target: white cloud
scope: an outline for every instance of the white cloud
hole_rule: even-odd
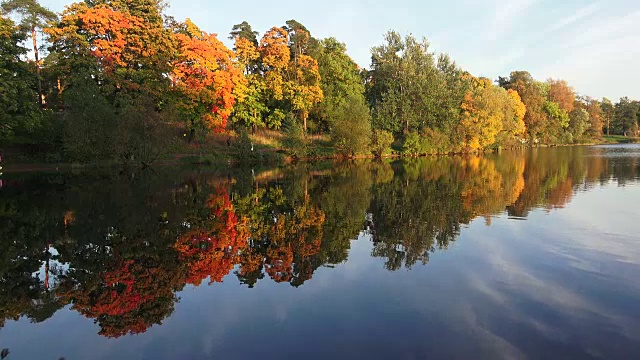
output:
[[[521,18],[526,15],[527,11],[540,0],[513,0],[508,2],[500,1],[496,1],[494,5],[495,9],[494,17],[489,25],[489,30],[487,34],[488,39],[493,40],[499,40],[504,34],[508,33]]]
[[[557,31],[563,29],[568,26],[578,22],[592,15],[601,8],[601,2],[592,3],[579,9],[574,13],[561,19],[557,22],[548,27],[542,34],[549,34]]]

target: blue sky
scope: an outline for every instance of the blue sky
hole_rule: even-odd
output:
[[[368,67],[370,58],[369,49],[381,42],[383,33],[391,29],[429,38],[434,52],[448,52],[457,63],[477,76],[485,76],[493,79],[507,75],[513,70],[528,70],[540,81],[550,77],[566,79],[579,93],[598,98],[605,96],[615,100],[623,95],[640,100],[640,3],[636,0],[456,0],[443,1],[411,0],[377,1],[353,0],[295,1],[283,0],[270,2],[247,0],[242,1],[192,0],[184,1],[170,0],[167,13],[180,20],[189,17],[205,31],[216,33],[225,38],[233,25],[246,20],[260,33],[275,25],[282,26],[286,20],[295,19],[307,26],[314,37],[335,37],[347,44],[349,54],[363,67]],[[43,4],[60,12],[68,0],[41,0]]]

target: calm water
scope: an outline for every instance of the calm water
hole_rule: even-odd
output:
[[[136,173],[4,174],[0,198],[0,348],[10,349],[8,359],[303,359],[364,358],[368,359],[477,358],[587,359],[594,358],[621,359],[640,358],[640,146],[545,149],[480,157],[432,158],[386,163],[315,164],[266,171],[237,169],[232,171],[163,169]]]

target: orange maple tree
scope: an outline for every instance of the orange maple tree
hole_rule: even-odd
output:
[[[287,71],[290,60],[290,51],[288,45],[288,33],[284,30],[278,27],[274,27],[264,34],[260,42],[259,51],[262,57],[262,61],[264,68],[264,75],[267,88],[270,92],[271,96],[276,100],[283,100],[284,96],[285,78],[285,72]]]
[[[96,62],[100,71],[100,76],[107,78],[117,88],[137,89],[157,81],[163,82],[163,75],[167,70],[167,61],[172,55],[174,48],[170,34],[161,24],[147,22],[142,18],[105,4],[90,6],[86,3],[76,3],[66,8],[59,23],[45,30],[55,48],[68,56],[69,60],[89,54]]]
[[[233,90],[240,85],[245,85],[245,78],[234,62],[234,53],[218,40],[216,34],[208,34],[200,29],[187,18],[184,26],[184,30],[175,34],[179,47],[179,53],[177,59],[173,64],[172,82],[182,95],[179,100],[179,106],[187,116],[192,127],[202,125],[206,128],[218,132],[223,132],[238,97],[243,95]]]

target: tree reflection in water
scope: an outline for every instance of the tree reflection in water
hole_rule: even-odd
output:
[[[0,208],[0,325],[25,315],[34,322],[45,321],[65,305],[98,323],[101,335],[112,337],[141,333],[171,315],[178,299],[177,294],[188,285],[200,286],[234,278],[251,289],[261,280],[300,286],[311,279],[317,268],[346,262],[351,244],[366,229],[373,243],[372,256],[385,259],[385,267],[391,271],[427,263],[431,253],[448,247],[459,236],[462,226],[481,216],[490,225],[492,216],[504,214],[524,218],[534,208],[552,209],[567,204],[576,191],[614,180],[621,184],[638,177],[637,157],[599,157],[600,148],[576,148],[506,152],[500,155],[426,158],[392,162],[353,162],[316,167],[298,166],[284,170],[257,172],[234,170],[233,174],[212,174],[184,171],[169,171],[108,175],[43,174],[19,176],[2,189]]]

